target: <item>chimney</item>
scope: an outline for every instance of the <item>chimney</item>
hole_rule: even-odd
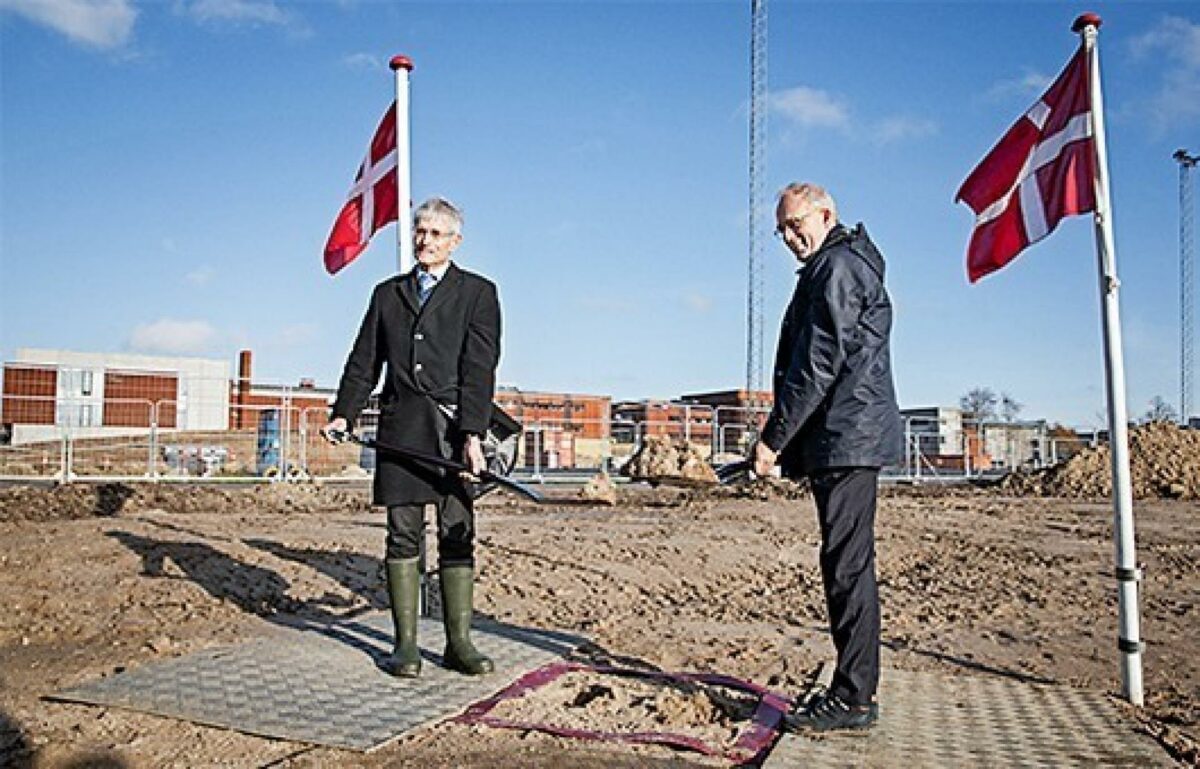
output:
[[[251,382],[252,352],[248,350],[241,350],[239,354],[238,367],[238,385],[237,389],[235,427],[240,428],[247,427],[253,424],[246,411],[246,407],[249,397]]]

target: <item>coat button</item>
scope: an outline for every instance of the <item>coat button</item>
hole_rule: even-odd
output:
[[[422,341],[424,338],[424,334],[419,332],[414,334],[413,338],[417,341]]]
[[[423,370],[423,364],[421,363],[416,363],[414,366],[414,371],[418,372]]]

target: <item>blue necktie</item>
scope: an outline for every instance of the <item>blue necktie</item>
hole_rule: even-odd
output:
[[[433,275],[427,272],[420,272],[418,275],[418,284],[419,302],[423,307],[432,292],[437,282],[437,278]]]

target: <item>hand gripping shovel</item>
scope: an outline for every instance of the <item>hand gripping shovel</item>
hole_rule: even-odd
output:
[[[469,468],[463,463],[415,449],[384,444],[372,438],[365,438],[351,432],[330,430],[328,435],[337,442],[350,441],[367,448],[391,454],[425,466],[443,475],[449,472],[469,474]],[[514,480],[486,470],[476,476],[484,483],[492,483],[509,489],[539,504],[571,504],[560,500],[548,499],[537,491]]]

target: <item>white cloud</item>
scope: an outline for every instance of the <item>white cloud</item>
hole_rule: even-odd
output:
[[[1147,117],[1154,130],[1160,133],[1169,128],[1200,119],[1200,24],[1177,17],[1167,16],[1160,19],[1156,26],[1130,41],[1130,50],[1135,59],[1152,58],[1165,64],[1158,87],[1147,99],[1139,110],[1143,118]]]
[[[714,305],[714,301],[712,297],[696,292],[691,292],[684,295],[684,302],[689,309],[697,313],[702,314],[709,312]]]
[[[228,23],[253,26],[264,25],[286,26],[292,23],[292,17],[280,8],[273,0],[194,0],[185,6],[186,13],[197,21],[204,23]]]
[[[217,332],[208,322],[200,320],[187,321],[164,318],[151,323],[139,325],[133,330],[129,344],[130,348],[139,352],[162,354],[196,354],[205,352],[217,337]]]
[[[130,40],[137,13],[129,0],[0,0],[0,10],[9,11],[63,34],[75,42],[99,49],[113,49],[124,45]]]
[[[207,285],[211,281],[215,274],[214,270],[209,266],[205,265],[187,273],[185,276],[186,281],[191,284],[199,287]]]
[[[871,133],[875,142],[882,145],[904,140],[922,138],[936,134],[939,130],[936,122],[928,119],[908,116],[892,116],[880,121]]]
[[[801,86],[791,88],[771,93],[768,99],[770,110],[803,127],[816,127],[843,128],[849,125],[849,111],[843,99],[822,90]]]
[[[1006,101],[1013,98],[1023,97],[1031,100],[1037,98],[1047,90],[1054,80],[1053,76],[1027,68],[1021,76],[999,81],[986,91],[984,95],[988,101]]]
[[[1200,23],[1195,23],[1179,17],[1167,16],[1160,19],[1155,27],[1130,41],[1130,49],[1135,57],[1140,58],[1157,53],[1161,51],[1165,58],[1174,60],[1182,66],[1195,70],[1200,70]]]
[[[904,115],[893,115],[874,120],[856,117],[847,99],[839,95],[806,86],[797,86],[772,93],[769,97],[770,112],[784,120],[786,129],[831,129],[854,139],[866,141],[879,145],[905,140],[922,138],[938,133],[938,124],[930,119]]]
[[[342,65],[352,70],[373,72],[376,71],[386,71],[389,69],[388,64],[383,57],[363,52],[353,53],[342,58]]]

